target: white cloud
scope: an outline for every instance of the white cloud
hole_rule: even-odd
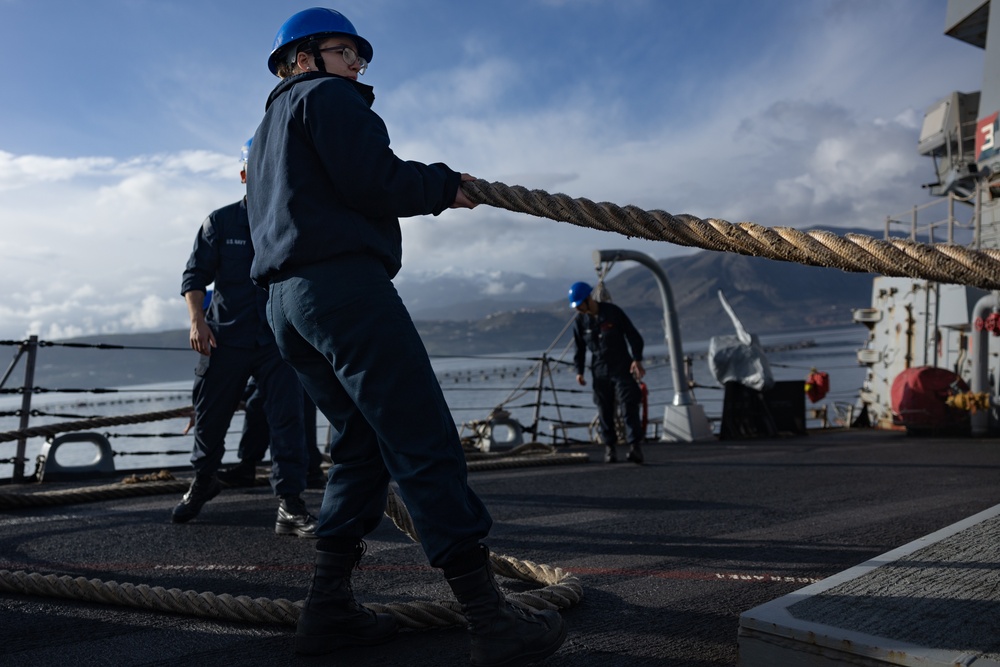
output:
[[[121,324],[127,329],[132,331],[159,330],[169,325],[177,326],[177,306],[176,299],[168,300],[156,295],[151,295],[142,299],[139,308],[124,315],[121,320]]]
[[[232,156],[194,150],[174,155],[140,156],[117,161],[108,159],[52,160],[35,156],[3,156],[4,165],[18,165],[18,169],[0,169],[0,188],[9,192],[0,202],[0,218],[8,221],[0,247],[1,270],[7,291],[0,303],[0,337],[20,337],[31,334],[51,337],[187,327],[186,309],[179,294],[180,276],[199,226],[209,211],[240,198],[244,189],[238,178],[239,165]],[[45,174],[59,175],[57,183]]]
[[[0,191],[9,191],[43,183],[48,184],[73,180],[82,176],[105,173],[116,164],[111,158],[96,157],[79,159],[46,157],[32,155],[18,156],[0,150]]]
[[[423,76],[407,81],[400,87],[389,94],[385,107],[388,113],[404,119],[415,115],[420,118],[433,117],[445,113],[450,117],[460,113],[476,113],[493,105],[503,98],[507,89],[520,75],[519,68],[515,64],[501,58],[488,58],[474,65],[455,68],[445,76],[432,70]]]
[[[516,294],[517,295],[526,293],[528,287],[526,282],[522,281],[517,281],[512,284],[509,284],[501,280],[491,280],[481,289],[481,294],[488,296]]]

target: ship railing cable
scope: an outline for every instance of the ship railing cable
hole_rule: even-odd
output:
[[[52,439],[58,434],[79,431],[92,431],[105,426],[122,426],[181,417],[190,417],[193,410],[190,406],[174,409],[111,417],[78,414],[63,410],[39,410],[31,408],[31,397],[43,394],[63,394],[120,395],[117,399],[88,402],[75,399],[66,406],[93,408],[100,406],[135,404],[157,401],[190,400],[190,393],[179,393],[177,388],[103,388],[49,387],[37,386],[34,381],[35,355],[39,349],[56,347],[119,351],[126,350],[192,353],[188,347],[128,345],[97,343],[39,341],[35,335],[28,340],[18,341],[8,340],[0,341],[0,345],[16,345],[18,351],[0,381],[0,394],[23,396],[21,409],[4,416],[20,418],[20,427],[15,431],[0,432],[0,443],[17,441],[17,451],[14,457],[1,461],[14,466],[12,478],[16,482],[26,481],[23,466],[32,459],[25,450],[27,439],[37,437]],[[112,456],[166,456],[189,455],[189,450],[162,449],[157,451],[111,451]],[[17,388],[2,388],[22,357],[26,358],[24,384]],[[76,421],[29,425],[29,418],[71,419]],[[194,437],[182,433],[141,434],[147,438],[159,438]],[[131,437],[138,434],[122,434],[104,433],[105,437]],[[41,456],[36,460],[41,466]]]
[[[463,393],[476,392],[489,392],[514,391],[520,389],[515,387],[505,387],[501,386],[495,387],[475,387],[463,386],[455,387],[442,385],[442,391],[455,391]],[[559,393],[589,393],[584,390],[570,389],[560,388]],[[485,376],[481,379],[488,381],[491,379],[490,376]]]
[[[156,433],[117,433],[105,432],[101,435],[109,439],[121,438],[130,439],[173,438],[190,438],[193,436],[189,433],[164,432]],[[233,434],[233,431],[229,431],[228,434]],[[189,451],[185,453],[191,453]]]
[[[0,442],[31,437],[53,437],[59,433],[88,430],[105,425],[126,425],[179,416],[189,416],[191,408],[187,407],[165,413],[147,413],[140,415],[112,417],[106,420],[101,416],[62,412],[48,412],[35,409],[28,411],[32,417],[51,417],[79,420],[65,424],[50,424],[0,433]],[[99,388],[57,388],[31,387],[30,394],[67,393],[81,393],[104,394],[134,391],[146,393],[153,391],[169,392],[177,396],[186,396],[178,393],[176,389],[160,389],[150,388],[138,390]],[[181,433],[119,433],[103,432],[105,438],[174,438],[191,436]],[[186,455],[189,451],[162,450],[151,452],[126,452],[113,450],[113,456]],[[106,344],[66,344],[66,346],[106,350],[126,349],[130,346]],[[127,403],[153,399],[126,399],[126,400],[79,404],[88,406]],[[502,360],[506,361],[518,358],[473,354],[474,358]],[[23,387],[4,390],[0,388],[0,393],[19,394],[27,393]],[[24,411],[17,410],[9,412],[6,416],[20,417]],[[39,347],[50,347],[59,343],[40,341]],[[29,457],[0,461],[8,464],[20,460],[28,461]],[[139,349],[161,349],[174,350],[182,348],[164,348],[144,346]],[[514,392],[522,387],[508,388]],[[492,408],[476,408],[481,411]]]
[[[564,401],[558,396],[568,394],[592,394],[591,390],[586,388],[570,388],[545,384],[539,389],[537,385],[526,389],[523,382],[516,387],[471,387],[467,385],[475,380],[488,381],[497,377],[505,378],[513,373],[509,366],[462,371],[454,374],[454,381],[462,386],[441,385],[443,390],[466,392],[478,390],[487,392],[510,391],[509,395],[495,406],[450,406],[453,413],[473,412],[489,414],[486,420],[467,421],[461,424],[461,436],[470,427],[473,431],[473,438],[483,434],[476,430],[501,410],[512,411],[541,408],[551,408],[571,410],[593,410],[593,406]],[[707,407],[712,406],[721,412],[723,400],[720,394],[726,388],[717,384],[703,384],[691,378],[688,384],[689,388],[710,390],[716,394],[701,401]],[[815,347],[816,343],[810,339],[792,342],[778,343],[761,346],[765,351],[774,352],[793,351]],[[575,426],[592,426],[589,422],[566,421],[561,415],[555,419],[539,414],[537,421],[571,428]],[[664,356],[660,362],[655,362],[656,356],[648,356],[644,365],[648,372],[670,365],[669,356]],[[554,443],[572,444],[594,442],[551,434]],[[651,386],[647,387],[650,396],[665,396],[673,389],[669,385],[664,387]],[[661,400],[648,400],[646,406],[650,409],[664,407],[671,404],[669,397]],[[535,401],[516,403],[517,398],[525,396],[532,388],[538,393]],[[813,367],[771,362],[772,367],[808,370]],[[555,357],[543,356],[537,360],[568,366],[573,364]],[[525,378],[536,376],[539,364],[526,369]],[[707,352],[695,355],[685,355],[686,361],[695,358],[704,360],[708,357]],[[540,398],[549,391],[556,397],[551,401]],[[837,394],[848,398],[857,394],[845,391]],[[571,341],[563,351],[564,356],[570,348]],[[555,343],[548,348],[550,352],[558,342],[558,336]],[[448,374],[444,374],[438,379],[443,382]],[[837,368],[854,368],[845,365]]]
[[[191,348],[187,347],[149,346],[137,346],[103,343],[96,343],[92,344],[88,343],[49,341],[40,340],[36,342],[38,347],[65,347],[69,348],[113,350],[132,350],[155,351],[174,351],[191,352]],[[23,346],[29,344],[30,340],[14,340],[6,339],[0,341],[0,346]]]
[[[191,347],[155,346],[142,346],[100,343],[93,344],[74,342],[39,341],[39,347],[63,347],[85,349],[120,350],[164,351],[174,351],[191,352]]]
[[[815,368],[815,365],[801,365],[777,363],[770,362],[770,366],[777,368],[800,369],[805,371],[808,373],[810,370]],[[855,364],[847,365],[824,365],[823,369],[828,371],[831,370],[840,370],[861,367],[860,362]]]
[[[572,339],[564,346],[558,357],[550,358],[550,353],[574,324],[576,317],[574,313],[567,321],[563,328],[546,350],[537,368],[539,385],[537,391],[538,398],[537,403],[541,403],[540,398],[542,392],[545,388],[544,382],[547,378],[549,384],[548,388],[557,399],[554,405],[557,413],[559,422],[565,422],[562,413],[563,407],[569,408],[569,406],[564,406],[558,402],[558,391],[555,384],[550,363],[573,365],[564,359],[572,343]],[[534,408],[536,409],[530,431],[536,434],[542,418],[539,405]],[[557,437],[554,430],[551,435],[554,444]],[[599,285],[603,283],[604,274],[599,277]],[[507,402],[514,400],[514,394],[508,397]],[[529,377],[526,372],[525,380]]]
[[[59,393],[72,394],[84,393],[101,394],[158,393],[177,393],[176,389],[165,388],[133,389],[109,388],[55,388],[33,387],[29,390],[23,387],[14,387],[12,388],[0,388],[0,394],[13,394],[22,395],[26,393],[37,394]],[[129,400],[117,401],[117,403],[130,402]]]
[[[552,403],[545,403],[538,399],[533,403],[523,406],[511,406],[510,403],[523,397],[533,390],[539,398],[543,391],[550,390],[556,397],[558,391],[555,384],[549,364],[553,362],[562,364],[561,360],[550,360],[549,354],[573,323],[571,318],[533,366],[525,370],[517,386],[509,392],[507,396],[489,411],[486,420],[465,422],[461,426],[460,437],[468,427],[474,434],[482,435],[481,427],[499,414],[506,413],[508,409],[531,407],[535,410],[531,424],[522,430],[531,431],[537,439],[538,426],[541,420],[539,411],[542,406],[554,407],[562,420],[561,411],[562,407],[558,402]],[[531,387],[526,384],[534,377],[538,377],[538,385]],[[549,383],[548,387],[544,386],[546,378]]]
[[[61,413],[49,412],[36,409],[29,410],[30,417],[50,417],[62,419],[90,419],[105,415],[83,415],[71,413]],[[17,411],[17,416],[20,416],[21,411]]]
[[[174,410],[126,416],[107,417],[66,412],[29,410],[28,414],[33,417],[47,417],[78,420],[72,422],[40,425],[0,433],[0,442],[36,437],[52,438],[58,434],[75,431],[92,431],[101,426],[129,425],[182,416],[190,416],[192,407],[184,407]],[[183,398],[188,397],[174,389],[145,388],[141,389],[96,388],[50,388],[33,386],[28,388],[0,389],[0,393],[37,395],[42,394],[69,393],[110,394],[134,392],[150,393],[158,391],[167,392]],[[103,350],[117,350],[134,349],[143,350],[190,351],[186,348],[155,346],[132,346],[102,343],[89,344],[68,342],[35,341],[36,347],[52,347],[57,346]],[[506,369],[491,372],[502,376],[520,374],[524,361],[542,361],[545,357],[520,357],[489,355],[447,355],[451,358],[464,357],[518,362],[518,367],[512,370]],[[183,433],[113,433],[107,431],[102,434],[106,438],[163,438],[192,437]],[[158,456],[187,455],[190,451],[165,450],[136,452],[112,450],[113,456]],[[518,386],[507,388],[511,393],[507,400],[526,395],[529,390],[524,388],[525,378],[529,378],[538,366],[529,366]],[[105,405],[157,400],[158,398],[138,398],[75,404],[81,406]],[[26,462],[31,458],[24,457],[5,460],[0,463]],[[21,417],[24,410],[10,411],[7,416]],[[25,341],[1,341],[8,344],[23,345]],[[495,407],[477,409],[494,411]]]
[[[574,313],[540,358],[536,358],[537,363],[525,371],[518,386],[510,390],[510,394],[492,408],[476,407],[451,407],[453,412],[467,411],[488,412],[487,419],[461,423],[460,435],[464,435],[466,427],[473,432],[473,438],[483,435],[479,429],[498,413],[529,408],[536,410],[532,425],[525,429],[537,434],[537,428],[540,422],[545,421],[556,425],[571,426],[577,423],[564,420],[561,409],[593,409],[593,405],[582,405],[560,402],[558,398],[559,394],[590,394],[591,390],[556,387],[549,365],[572,367],[574,363],[564,359],[574,344],[572,337],[567,341],[558,357],[548,356],[574,323],[576,317]],[[606,262],[596,268],[598,276],[595,292],[605,300],[611,300],[605,285],[605,279],[615,262]],[[537,410],[542,407],[555,408],[558,414],[557,420],[542,416]],[[553,431],[550,435],[554,443],[560,439],[565,444],[575,442],[592,442],[570,438],[564,433],[561,439]],[[536,401],[513,405],[514,401],[526,395],[532,390],[536,392]],[[463,379],[468,383],[472,381],[472,370],[454,375],[453,382],[458,383]],[[479,370],[480,379],[489,379],[491,373],[505,378],[506,371]],[[647,370],[669,365],[669,357],[659,364],[649,362],[654,359],[648,358],[646,366]],[[547,391],[551,392],[556,399],[552,402],[542,400],[541,395]],[[539,383],[532,387],[525,387],[526,383],[533,377],[539,377]],[[448,387],[442,384],[442,389],[467,391],[469,387]],[[496,388],[481,388],[485,391],[496,391]],[[667,402],[649,404],[666,406]],[[591,426],[589,421],[580,425]],[[543,384],[546,378],[549,385]],[[449,374],[443,374],[441,380]]]
[[[443,390],[448,390],[451,385],[464,383],[468,384],[474,381],[485,381],[520,377],[523,373],[520,367],[511,368],[502,366],[498,367],[461,371],[449,371],[438,373],[437,378]],[[513,392],[521,391],[524,387],[523,380],[518,385],[506,387],[496,386],[478,390],[498,391],[503,390]],[[550,366],[557,365],[569,366],[573,364],[555,359],[547,359],[546,361]],[[538,363],[523,371],[529,378],[538,371]],[[477,388],[462,387],[456,388],[462,391],[477,390]],[[556,368],[552,372],[557,374],[561,372],[562,368]]]
[[[474,202],[512,211],[637,238],[668,242],[677,245],[829,268],[837,268],[847,272],[869,273],[972,286],[990,290],[1000,289],[1000,249],[974,250],[954,244],[925,244],[901,238],[883,239],[852,233],[841,236],[822,230],[803,231],[787,227],[770,228],[751,222],[733,223],[719,219],[703,219],[687,214],[672,214],[662,210],[649,210],[557,194],[481,180],[462,182],[463,191]]]

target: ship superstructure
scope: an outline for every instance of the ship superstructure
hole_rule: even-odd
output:
[[[885,230],[887,238],[899,225],[905,226],[912,240],[927,243],[957,243],[981,249],[1000,247],[1000,15],[991,18],[991,0],[948,0],[944,34],[984,51],[983,83],[980,91],[951,91],[925,112],[917,148],[920,154],[933,160],[936,180],[924,186],[936,200],[900,215],[886,217]],[[973,391],[989,394],[991,404],[996,404],[997,381],[1000,371],[1000,313],[998,295],[970,287],[903,278],[877,277],[873,282],[871,306],[854,310],[854,321],[869,328],[868,342],[858,353],[858,362],[868,367],[860,400],[870,422],[879,427],[897,427],[901,421],[892,408],[892,383],[904,370],[925,366],[949,369],[968,382]],[[998,427],[996,416],[983,411],[973,417],[973,435],[980,435]]]

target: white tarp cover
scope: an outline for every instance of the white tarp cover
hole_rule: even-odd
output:
[[[737,335],[717,336],[710,339],[708,353],[708,360],[710,369],[717,382],[724,385],[728,382],[737,382],[753,390],[762,391],[773,387],[774,380],[769,364],[756,334],[749,334],[720,290],[718,295],[723,307],[733,322]]]

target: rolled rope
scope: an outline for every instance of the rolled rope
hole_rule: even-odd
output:
[[[246,596],[216,595],[212,593],[201,593],[111,581],[107,582],[81,577],[46,575],[17,571],[0,570],[0,592],[70,599],[222,620],[255,623],[272,623],[294,625],[299,615],[299,603],[293,603],[283,599],[273,600],[262,598],[252,599]]]
[[[63,575],[44,575],[19,571],[0,570],[0,592],[71,599],[228,621],[295,626],[303,603],[279,599],[275,600],[171,589]],[[496,574],[535,584],[544,584],[541,589],[512,594],[508,597],[514,603],[537,609],[559,609],[568,607],[580,601],[583,595],[582,586],[577,578],[564,570],[517,559],[502,554],[491,554],[491,563]],[[432,602],[426,601],[365,605],[373,611],[391,613],[404,628],[425,629],[464,626],[467,622],[458,603],[453,600]],[[386,513],[401,530],[415,541],[419,541],[410,516],[403,503],[394,492],[389,492]]]
[[[510,595],[510,599],[524,606],[538,610],[551,609],[559,609],[571,606],[581,600],[583,595],[582,586],[577,578],[564,570],[526,560],[520,560],[501,554],[490,552],[491,565],[495,573],[499,575],[533,584],[542,584],[542,588]],[[386,514],[400,530],[415,542],[420,542],[416,529],[404,504],[397,494],[390,489],[387,500]],[[444,605],[450,610],[458,609],[450,604],[438,603],[438,607]]]

